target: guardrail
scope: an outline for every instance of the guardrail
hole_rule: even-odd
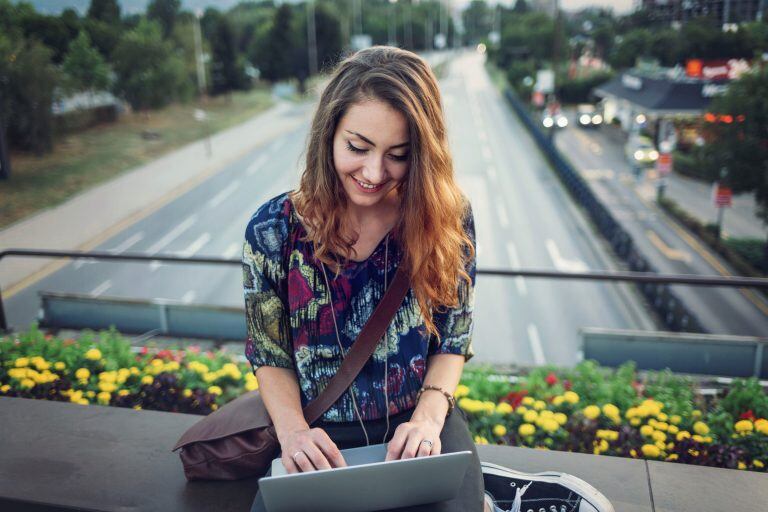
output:
[[[632,238],[594,194],[587,184],[569,162],[565,160],[549,138],[531,117],[527,109],[512,90],[507,89],[504,94],[513,109],[553,167],[561,181],[574,199],[585,208],[589,216],[603,236],[611,246],[615,254],[625,262],[631,270],[644,273],[649,272],[655,273],[655,268],[636,247]],[[672,331],[707,332],[698,319],[666,284],[657,285],[645,283],[638,285],[638,289],[646,298],[651,306],[658,314],[666,327]]]

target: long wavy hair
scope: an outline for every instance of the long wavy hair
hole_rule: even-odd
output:
[[[337,66],[322,94],[312,122],[306,153],[306,163],[298,189],[291,194],[293,205],[308,229],[318,259],[339,271],[340,265],[334,254],[343,258],[342,264],[353,255],[355,239],[347,239],[341,234],[351,232],[346,214],[347,197],[333,165],[333,140],[338,124],[351,105],[368,100],[384,101],[407,119],[410,145],[408,170],[398,190],[401,207],[396,229],[403,252],[403,262],[410,271],[411,284],[428,332],[441,337],[433,321],[433,312],[459,305],[459,279],[471,280],[465,269],[475,250],[462,225],[470,205],[455,181],[452,159],[448,146],[440,92],[435,77],[427,63],[414,53],[393,47],[377,46],[355,52]]]

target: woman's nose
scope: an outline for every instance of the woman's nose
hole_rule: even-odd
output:
[[[387,173],[384,157],[372,156],[365,164],[362,174],[364,179],[369,183],[373,185],[377,185],[385,181]]]

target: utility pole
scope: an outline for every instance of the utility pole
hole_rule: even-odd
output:
[[[396,5],[398,0],[389,0],[390,7],[389,8],[389,23],[388,44],[392,46],[397,46],[396,19]]]
[[[203,13],[201,9],[196,10],[195,22],[193,25],[195,50],[196,56],[196,63],[199,94],[202,97],[206,95],[206,79],[204,65],[204,61],[202,49],[202,43],[200,21],[202,17]]]
[[[404,12],[405,24],[404,28],[405,32],[405,45],[407,49],[413,49],[412,24],[412,0],[408,0],[404,8]]]
[[[314,0],[307,0],[307,16],[308,20],[307,27],[308,46],[309,70],[309,76],[313,76],[317,74],[318,70],[317,39],[316,34],[315,5]]]
[[[10,177],[11,168],[10,170],[10,156],[6,145],[5,138],[5,132],[2,117],[0,117],[0,179],[4,180],[8,180]]]

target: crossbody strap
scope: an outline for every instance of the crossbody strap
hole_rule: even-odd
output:
[[[410,280],[406,266],[401,264],[398,268],[392,282],[345,357],[337,373],[332,377],[327,386],[314,400],[307,404],[303,411],[305,419],[310,425],[329,409],[350,386],[374,351],[379,341],[386,331],[387,327],[402,303],[410,287]]]

